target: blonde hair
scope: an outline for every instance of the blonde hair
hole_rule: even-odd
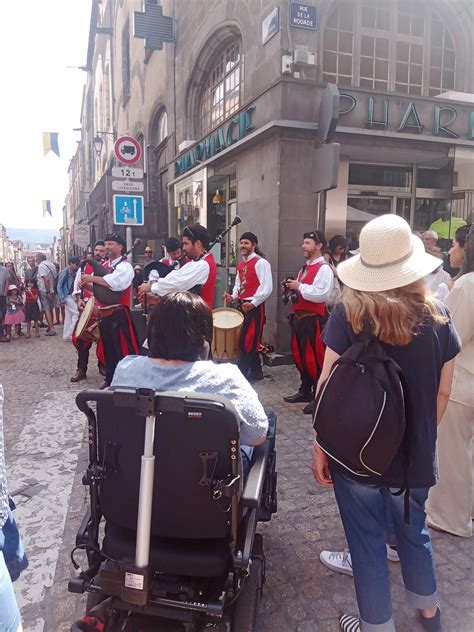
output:
[[[439,313],[434,297],[427,288],[425,283],[422,279],[406,286],[382,292],[363,292],[344,286],[341,300],[345,309],[346,317],[355,333],[359,334],[364,331],[370,332],[380,341],[391,345],[404,346],[410,343],[413,337],[419,333],[423,324],[430,320],[436,323],[444,323],[448,320]]]

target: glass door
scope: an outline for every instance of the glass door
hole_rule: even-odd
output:
[[[392,213],[393,201],[394,198],[390,196],[385,197],[379,196],[370,197],[368,196],[348,196],[347,212],[346,233],[347,240],[350,245],[358,242],[360,231],[367,222],[379,216]]]

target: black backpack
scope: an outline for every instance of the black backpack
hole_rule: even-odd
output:
[[[403,374],[397,363],[387,355],[381,344],[373,337],[355,343],[335,362],[327,379],[321,386],[315,401],[314,428],[317,433],[317,442],[323,451],[341,466],[362,480],[370,476],[382,476],[387,471],[400,448],[404,448],[406,464],[408,468],[408,423],[410,415],[408,392]],[[405,471],[405,485],[399,494],[408,488]]]

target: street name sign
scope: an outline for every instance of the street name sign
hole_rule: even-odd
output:
[[[127,166],[123,167],[112,167],[112,176],[116,178],[143,179],[144,174],[143,169],[136,167]]]
[[[303,3],[299,3],[291,2],[289,10],[289,24],[291,27],[304,28],[312,30],[317,30],[317,10],[316,6]]]
[[[144,185],[143,181],[131,180],[112,180],[112,190],[116,191],[120,191],[128,193],[135,193],[135,192],[139,193],[144,191]]]
[[[115,194],[113,197],[113,204],[114,224],[119,225],[134,226],[132,225],[139,226],[144,225],[144,196],[136,195],[121,195]]]
[[[131,165],[139,162],[142,153],[140,144],[136,139],[128,135],[125,135],[120,137],[115,141],[114,150],[115,155],[120,162],[126,165]]]

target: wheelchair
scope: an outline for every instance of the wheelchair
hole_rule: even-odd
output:
[[[265,559],[262,534],[256,533],[258,521],[269,521],[277,509],[275,432],[276,416],[271,420],[268,440],[253,449],[249,472],[244,483],[239,442],[239,427],[235,410],[230,402],[223,397],[187,392],[158,392],[148,389],[118,388],[105,391],[87,390],[77,394],[76,403],[88,419],[89,463],[82,482],[89,488],[90,506],[79,529],[71,559],[79,574],[69,580],[68,591],[87,595],[86,614],[71,626],[71,632],[92,632],[184,630],[190,632],[211,629],[232,632],[250,632],[254,630],[265,577]],[[76,559],[82,549],[87,560],[87,568],[81,569]]]

